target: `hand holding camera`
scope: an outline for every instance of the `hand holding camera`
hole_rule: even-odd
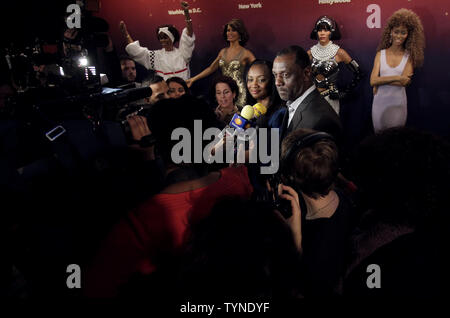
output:
[[[276,184],[275,187],[271,187],[271,182],[269,181],[267,185],[270,192],[272,192],[274,197],[274,208],[280,212],[291,229],[294,239],[296,245],[299,252],[302,252],[302,244],[301,221],[301,211],[299,197],[298,193],[291,187],[285,185],[281,183]]]

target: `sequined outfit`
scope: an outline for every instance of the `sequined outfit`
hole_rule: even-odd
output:
[[[227,49],[226,48],[223,55],[219,61],[219,65],[221,69],[223,75],[231,77],[235,81],[238,86],[239,90],[239,95],[237,100],[235,104],[240,109],[245,106],[246,102],[246,89],[244,79],[243,80],[245,66],[240,59],[245,51],[243,47],[241,51],[237,57],[230,61],[226,62]]]
[[[335,57],[340,47],[331,41],[325,46],[323,46],[318,43],[311,48],[312,62],[312,72],[316,87],[324,89],[321,93],[339,115],[339,99],[331,99],[329,94],[337,96],[338,95],[337,82],[339,70],[338,64],[335,59]]]

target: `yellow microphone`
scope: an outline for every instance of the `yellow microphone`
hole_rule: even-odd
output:
[[[263,115],[267,112],[267,107],[260,103],[255,103],[257,104],[253,105],[254,115],[255,118],[257,118]]]

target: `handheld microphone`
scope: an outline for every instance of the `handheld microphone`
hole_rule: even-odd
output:
[[[259,117],[263,115],[267,112],[267,107],[260,103],[255,103],[257,104],[253,105],[254,112],[254,116],[255,118]]]
[[[240,114],[236,113],[231,120],[229,126],[238,130],[241,129],[247,129],[250,125],[249,121],[254,117],[254,109],[251,105],[248,105],[244,106]]]

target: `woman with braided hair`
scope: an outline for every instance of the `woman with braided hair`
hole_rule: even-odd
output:
[[[375,132],[392,127],[404,126],[407,118],[407,100],[405,87],[410,84],[414,68],[419,67],[423,64],[425,43],[423,27],[419,18],[413,11],[405,9],[401,9],[393,13],[393,14],[388,20],[383,32],[381,40],[378,46],[370,81],[373,90],[374,96],[372,108],[372,119]]]
[[[345,97],[357,84],[360,80],[361,76],[361,72],[358,63],[343,49],[338,45],[333,43],[331,40],[339,40],[341,37],[337,23],[330,16],[322,16],[317,20],[311,33],[310,38],[319,41],[308,51],[312,64],[312,71],[315,84],[318,89],[335,111],[339,115],[340,105],[339,100]],[[337,82],[339,69],[338,64],[342,62],[345,63],[353,73],[353,81],[342,90],[338,90]]]

